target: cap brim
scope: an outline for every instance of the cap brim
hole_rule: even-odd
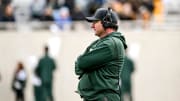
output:
[[[95,18],[95,17],[86,17],[86,20],[89,22],[97,21],[100,20]]]

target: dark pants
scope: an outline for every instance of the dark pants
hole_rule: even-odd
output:
[[[25,101],[24,96],[24,92],[21,90],[16,90],[16,101]]]
[[[45,83],[47,84],[43,84],[42,87],[42,91],[43,95],[41,96],[43,96],[43,100],[41,101],[54,101],[52,89],[52,84],[50,83]]]
[[[41,86],[34,86],[34,93],[35,101],[43,101],[42,98],[42,90]]]

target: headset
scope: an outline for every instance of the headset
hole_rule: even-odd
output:
[[[109,27],[117,27],[117,26],[114,22],[113,24],[113,20],[112,15],[113,17],[112,12],[112,10],[109,6],[107,12],[105,16],[102,20],[102,24],[105,29]]]

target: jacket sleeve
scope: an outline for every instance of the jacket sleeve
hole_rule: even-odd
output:
[[[75,65],[75,74],[80,76],[79,77],[79,78],[84,74],[83,70],[80,69],[78,65],[78,62],[76,60]]]
[[[76,64],[76,68],[77,68],[82,71],[86,71],[86,72],[95,70],[99,68],[103,65],[112,60],[113,58],[112,52],[109,46],[110,45],[105,44],[101,44],[101,45],[93,49],[90,49],[89,52],[87,52],[82,55],[77,59]]]

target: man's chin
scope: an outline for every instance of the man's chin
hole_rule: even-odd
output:
[[[100,36],[96,33],[95,32],[95,36],[99,37]]]

